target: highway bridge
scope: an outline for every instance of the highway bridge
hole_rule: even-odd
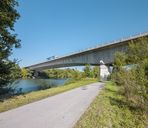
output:
[[[148,37],[148,32],[144,33],[133,36],[123,39],[115,41],[112,42],[101,46],[99,46],[85,50],[81,51],[71,54],[67,55],[57,58],[56,58],[52,60],[48,60],[48,61],[36,64],[26,67],[27,69],[39,71],[46,69],[55,68],[67,67],[74,66],[82,66],[87,64],[94,65],[100,65],[100,61],[102,60],[105,64],[111,65],[114,61],[114,57],[116,52],[121,51],[126,51],[128,46],[128,43],[133,40],[135,40],[142,37]]]

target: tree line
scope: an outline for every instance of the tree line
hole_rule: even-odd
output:
[[[92,67],[88,64],[86,64],[82,71],[75,69],[69,69],[71,68],[63,69],[49,69],[42,72],[41,74],[47,76],[49,78],[70,78],[79,79],[88,77],[89,78],[99,78],[99,66],[96,66]]]
[[[76,79],[87,78],[85,77],[90,78],[98,78],[99,80],[99,66],[92,66],[94,67],[90,66],[92,65],[86,64],[83,69],[82,71],[75,69],[66,68],[62,69],[54,68],[56,69],[49,69],[39,72],[38,73],[37,79],[38,78],[52,78],[56,79],[71,78]],[[21,70],[20,68],[20,78],[25,79],[33,78],[34,77],[33,73],[34,75],[34,72],[27,69],[22,68]]]

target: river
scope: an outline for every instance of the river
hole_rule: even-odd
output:
[[[12,86],[11,86],[14,91],[12,92],[16,94],[17,93],[26,93],[34,91],[47,89],[50,88],[64,85],[67,80],[68,79],[29,79],[25,80],[18,80],[13,83]]]

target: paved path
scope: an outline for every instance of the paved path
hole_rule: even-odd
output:
[[[103,84],[101,83],[96,83],[88,85],[86,87],[82,87],[71,90],[51,97],[32,103],[23,106],[6,112],[0,113],[0,128],[72,128],[77,121],[78,121],[80,117],[88,107],[93,100],[98,94]]]

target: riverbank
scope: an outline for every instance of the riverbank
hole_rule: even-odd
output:
[[[0,112],[6,111],[23,105],[37,101],[45,98],[51,96],[67,91],[78,87],[86,85],[92,83],[97,82],[97,79],[81,79],[83,80],[73,81],[73,83],[65,84],[67,85],[57,87],[44,90],[32,92],[27,94],[16,96],[13,97],[9,99],[4,100],[3,103],[1,100],[0,103]]]
[[[75,126],[74,128],[105,128],[103,127],[109,128],[113,128],[111,127],[118,128],[124,128],[122,127],[129,128],[143,128],[147,127],[146,120],[148,119],[146,113],[141,110],[137,108],[133,108],[127,104],[126,104],[124,96],[119,94],[118,91],[120,88],[120,87],[115,85],[110,82],[108,82],[105,87],[101,92],[96,98],[87,110],[82,116]]]

